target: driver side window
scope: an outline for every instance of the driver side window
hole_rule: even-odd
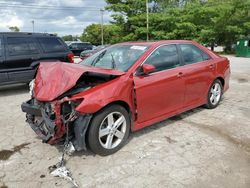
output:
[[[160,47],[153,52],[145,62],[145,64],[150,64],[154,66],[156,68],[154,72],[156,72],[174,68],[179,66],[180,64],[179,58],[176,45],[166,45]]]

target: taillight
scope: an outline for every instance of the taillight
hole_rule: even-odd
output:
[[[69,53],[68,56],[67,56],[70,63],[74,63],[74,54],[73,53]]]

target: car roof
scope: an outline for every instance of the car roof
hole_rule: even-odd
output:
[[[42,36],[51,36],[56,37],[56,35],[55,34],[43,33],[39,33],[25,32],[0,32],[0,34],[11,35],[27,35]]]
[[[193,41],[189,40],[161,40],[159,41],[148,41],[150,42],[142,41],[136,42],[132,41],[121,43],[119,44],[130,45],[145,45],[149,46],[156,45],[166,44],[177,43],[193,43]]]
[[[72,44],[92,44],[90,42],[86,42],[78,41],[73,41],[69,43]]]

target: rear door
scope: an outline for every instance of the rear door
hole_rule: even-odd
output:
[[[156,71],[148,75],[134,76],[134,80],[136,93],[136,97],[138,118],[138,122],[144,122],[158,117],[162,115],[169,114],[175,114],[178,110],[182,108],[184,97],[185,90],[184,83],[182,67],[180,61],[177,48],[175,44],[161,46],[154,51],[148,58],[144,63],[153,65],[156,67]]]
[[[31,36],[16,35],[14,36],[10,34],[5,36],[5,46],[6,50],[5,55],[6,53],[6,59],[5,64],[8,70],[8,75],[9,81],[27,81],[32,79],[34,75],[35,70],[34,72],[30,66],[33,61],[37,59],[37,56],[39,56],[39,51],[33,37]]]
[[[209,55],[193,44],[179,44],[180,51],[182,55],[182,59],[184,63],[183,71],[185,72],[185,88],[186,86],[185,93],[184,108],[186,107],[187,108],[191,107],[196,106],[202,103],[206,100],[208,89],[215,76],[215,65],[212,58]]]
[[[8,80],[8,74],[7,74],[5,65],[4,60],[5,60],[4,49],[3,37],[0,34],[0,84],[4,82],[7,82]]]

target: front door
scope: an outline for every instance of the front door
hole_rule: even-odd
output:
[[[157,68],[155,71],[147,75],[134,76],[135,89],[136,93],[136,101],[138,118],[138,122],[140,123],[151,120],[165,114],[171,114],[176,112],[182,107],[183,103],[185,90],[184,83],[182,68],[180,63],[180,59],[176,45],[172,44],[173,45],[166,45],[158,47],[147,59],[144,63],[153,65]]]

